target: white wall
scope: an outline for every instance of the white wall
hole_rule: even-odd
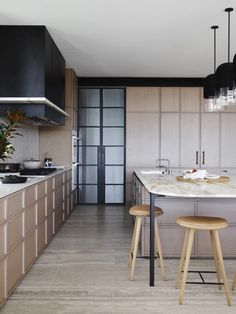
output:
[[[10,158],[4,161],[10,163],[18,162],[22,163],[22,161],[31,158],[38,159],[39,157],[39,138],[38,127],[36,126],[30,126],[24,125],[23,127],[19,129],[19,133],[20,133],[24,136],[18,136],[10,141],[13,145],[15,149],[15,151],[10,160]]]

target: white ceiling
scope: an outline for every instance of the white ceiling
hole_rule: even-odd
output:
[[[230,0],[39,0],[0,0],[0,18],[1,24],[34,25],[46,25],[66,60],[67,67],[73,67],[80,76],[139,77],[200,77],[205,76],[213,71],[213,34],[209,27],[215,24],[219,24],[217,52],[217,64],[227,61],[227,15],[223,10],[231,5],[235,10],[231,15],[231,59],[236,52],[236,0]]]

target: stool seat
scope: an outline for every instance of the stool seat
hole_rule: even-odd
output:
[[[203,230],[215,230],[222,229],[228,227],[228,223],[226,219],[218,217],[197,216],[196,216],[187,216],[183,217],[179,217],[176,221],[176,223],[183,227],[192,229]]]
[[[148,205],[134,205],[136,206],[132,206],[129,211],[129,214],[135,216],[143,216],[147,217],[150,216],[150,206]],[[159,216],[163,214],[163,210],[160,208],[155,206],[154,211],[155,216]]]

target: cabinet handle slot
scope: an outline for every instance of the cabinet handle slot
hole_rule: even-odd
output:
[[[202,159],[202,164],[205,165],[205,151],[203,151],[202,155],[203,161]]]
[[[196,165],[198,165],[198,161],[199,153],[200,152],[196,151]]]

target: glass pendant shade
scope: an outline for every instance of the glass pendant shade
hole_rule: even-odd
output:
[[[219,102],[220,102],[222,106],[227,105],[232,105],[235,103],[234,94],[234,86],[233,69],[234,67],[232,62],[222,63],[217,69],[216,72],[216,89],[219,96]]]

